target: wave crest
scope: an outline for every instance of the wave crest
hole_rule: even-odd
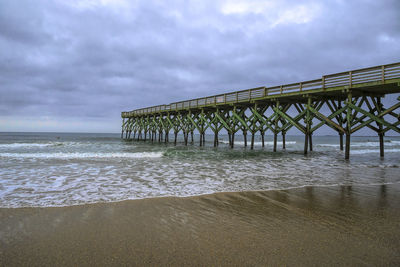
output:
[[[104,158],[159,158],[163,156],[163,152],[146,152],[126,153],[122,152],[104,153],[63,153],[58,153],[0,153],[0,157],[15,158],[29,158],[52,159],[90,159],[95,158],[93,159]]]

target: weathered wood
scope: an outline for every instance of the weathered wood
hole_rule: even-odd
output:
[[[306,125],[305,130],[305,134],[304,151],[304,155],[307,155],[308,153],[308,144],[310,137],[309,137],[311,133],[310,134],[311,128],[311,119],[310,112],[311,108],[310,103],[311,103],[311,99],[312,98],[308,97],[306,109],[306,116],[304,120],[304,121]]]
[[[265,145],[264,139],[265,139],[264,133],[262,130],[261,132],[262,146],[264,149]]]
[[[228,132],[229,146],[233,149],[237,132],[242,130],[244,141],[244,146],[247,147],[247,132],[251,134],[251,149],[254,149],[255,134],[259,132],[261,136],[262,147],[265,147],[265,134],[272,133],[274,137],[274,151],[277,151],[277,134],[282,133],[282,148],[286,149],[285,135],[293,126],[305,134],[304,154],[313,150],[313,143],[312,136],[320,127],[327,126],[339,134],[340,150],[344,148],[343,137],[346,133],[345,150],[345,159],[350,157],[350,138],[351,134],[366,127],[378,133],[380,146],[380,156],[384,156],[384,134],[388,131],[400,132],[400,98],[390,107],[382,107],[381,98],[386,94],[400,93],[400,62],[388,65],[323,76],[323,79],[290,84],[272,87],[262,87],[214,96],[185,101],[121,113],[122,118],[121,137],[130,140],[133,132],[133,140],[149,140],[153,142],[157,140],[169,143],[169,130],[174,132],[174,144],[177,145],[177,136],[180,131],[183,135],[184,145],[188,145],[190,133],[192,145],[194,141],[194,131],[198,132],[200,146],[205,146],[205,132],[209,127],[214,134],[214,146],[218,146],[219,142],[218,137],[219,133],[223,128]],[[312,125],[313,121],[317,121],[316,125]],[[342,100],[345,104],[342,108]]]
[[[380,147],[380,157],[383,158],[384,156],[384,134],[382,130],[383,130],[383,125],[380,123],[376,122],[376,123],[378,127],[379,133],[378,132]],[[377,99],[376,106],[377,112],[380,113],[382,112],[382,108],[381,97],[378,97]]]
[[[285,134],[286,136],[285,132],[282,132],[282,148],[285,149],[286,149]]]
[[[352,95],[350,91],[348,94],[347,106],[346,121],[347,126],[346,129],[346,135],[345,154],[345,159],[349,159],[350,157],[350,143],[351,125],[351,109],[353,105],[351,104],[352,102]]]
[[[309,138],[308,137],[308,133],[305,134],[304,150],[304,155],[307,155],[308,153],[308,142]]]
[[[174,134],[174,144],[176,147],[177,143],[177,138],[178,132],[175,131]]]
[[[348,134],[350,133],[346,134],[345,152],[345,159],[349,159],[350,157],[350,134]]]
[[[340,146],[340,150],[343,151],[343,133],[339,133],[339,138]]]

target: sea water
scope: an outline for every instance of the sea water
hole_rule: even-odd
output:
[[[206,147],[199,147],[199,136],[195,136],[195,144],[183,145],[183,137],[179,135],[178,144],[136,141],[127,141],[120,138],[120,134],[37,133],[0,133],[0,207],[36,207],[65,206],[167,196],[185,197],[220,192],[234,192],[285,189],[309,186],[358,185],[374,185],[400,183],[400,137],[385,137],[385,159],[379,157],[379,142],[376,136],[364,137],[352,136],[350,160],[344,160],[344,152],[339,150],[339,136],[313,136],[313,151],[307,155],[303,154],[304,136],[286,136],[286,149],[282,150],[282,140],[278,141],[278,152],[272,152],[273,148],[272,136],[266,136],[265,147],[262,147],[261,137],[257,135],[254,150],[250,150],[250,141],[245,149],[242,136],[236,136],[235,147],[230,149],[227,135],[221,135],[218,148],[213,148],[213,135],[206,135]]]

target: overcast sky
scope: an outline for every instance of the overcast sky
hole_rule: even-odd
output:
[[[184,1],[64,0],[0,0],[0,131],[39,131],[120,132],[120,112],[197,97],[260,86],[270,86],[318,78],[325,74],[400,61],[400,0],[361,0],[287,1],[283,0],[251,1],[216,0]]]

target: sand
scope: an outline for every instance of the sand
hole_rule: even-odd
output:
[[[0,209],[0,266],[57,266],[64,265],[119,266],[123,265],[138,266],[250,266],[283,265],[308,266],[317,265],[400,265],[400,185],[312,187],[275,191],[231,193],[224,193],[184,198],[169,197],[67,207]]]

